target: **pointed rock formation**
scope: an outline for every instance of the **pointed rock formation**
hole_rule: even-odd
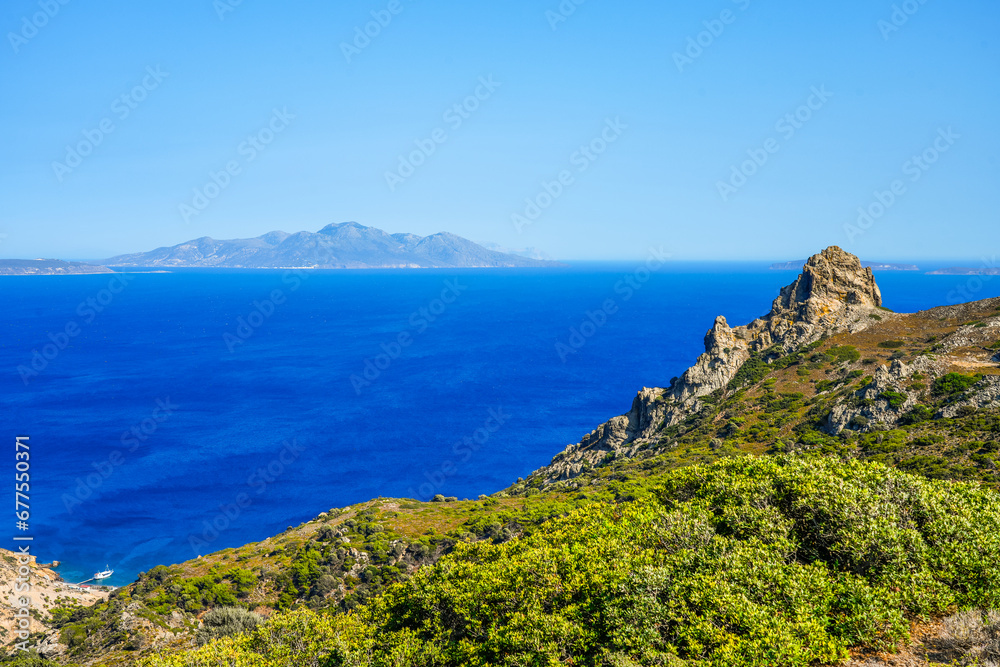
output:
[[[714,328],[705,336],[706,351],[671,390],[672,397],[682,404],[726,386],[750,357],[779,346],[784,353],[819,339],[824,334],[840,328],[856,331],[869,326],[873,321],[867,316],[882,305],[882,297],[870,268],[863,268],[858,258],[836,246],[832,246],[807,260],[802,272],[794,282],[782,289],[768,314],[746,325],[730,329],[724,317],[717,317]]]
[[[607,422],[555,457],[553,463],[533,473],[548,482],[575,477],[585,465],[596,465],[611,453],[615,456],[629,456],[656,439],[660,428],[678,423],[701,407],[698,399],[728,386],[743,365],[755,358],[763,362],[787,354],[828,334],[841,330],[860,331],[877,321],[869,316],[882,306],[882,297],[870,268],[863,268],[858,258],[836,246],[830,246],[807,261],[797,279],[781,290],[768,314],[744,326],[730,327],[725,317],[719,316],[705,337],[705,352],[669,389],[643,388],[634,400],[630,412]]]

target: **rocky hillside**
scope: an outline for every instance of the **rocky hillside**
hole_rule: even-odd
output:
[[[439,233],[424,237],[412,234],[389,234],[381,230],[351,222],[327,225],[316,233],[306,232],[290,233],[275,231],[252,239],[218,240],[205,237],[148,252],[117,256],[104,261],[108,266],[135,267],[292,268],[331,269],[395,268],[475,268],[557,266],[559,264],[490,250],[453,234]]]
[[[826,406],[821,429],[825,435],[858,434],[889,430],[904,423],[914,410],[930,418],[951,418],[981,408],[996,407],[1000,385],[1000,344],[1000,300],[994,299],[907,315],[893,313],[882,307],[882,297],[870,268],[863,268],[856,257],[834,246],[807,260],[800,277],[782,290],[769,313],[745,326],[730,327],[720,315],[705,337],[705,353],[667,388],[644,388],[638,393],[629,412],[608,421],[556,456],[551,464],[533,473],[528,484],[567,481],[611,459],[628,459],[641,453],[647,457],[675,446],[669,435],[682,432],[710,407],[721,433],[726,415],[735,413],[745,396],[762,392],[758,386],[767,376],[772,383],[766,392],[795,394],[803,407],[808,401]],[[935,382],[950,373],[963,374],[964,392],[944,397],[934,392]],[[805,420],[805,414],[794,416],[774,436],[786,434]],[[737,421],[729,429],[731,437],[741,433]],[[716,410],[723,405],[731,405],[730,412]],[[706,442],[720,434],[712,430]]]
[[[22,556],[4,549],[0,549],[0,592],[3,602],[0,606],[0,640],[4,644],[20,641],[15,634],[19,628],[15,610],[19,608],[18,600],[25,596],[30,603],[29,631],[42,650],[53,656],[62,653],[57,640],[50,632],[54,611],[57,615],[60,609],[87,608],[107,598],[108,592],[98,587],[83,588],[67,585],[51,567],[40,565],[34,555]],[[31,587],[27,594],[19,587],[26,583]],[[20,570],[23,565],[29,570],[26,575]]]

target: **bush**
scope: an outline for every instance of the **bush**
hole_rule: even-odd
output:
[[[772,370],[766,362],[758,355],[754,353],[739,369],[734,377],[728,384],[728,389],[735,390],[745,386],[755,384],[761,380]]]
[[[894,409],[898,409],[903,406],[908,399],[908,395],[904,393],[892,391],[884,391],[880,394],[880,398],[888,401],[890,407]]]
[[[863,429],[869,425],[870,421],[867,417],[859,414],[852,417],[847,426],[852,429],[857,430]]]
[[[904,346],[906,342],[897,340],[890,340],[888,341],[883,341],[878,343],[877,346],[884,349],[896,349]]]
[[[958,373],[950,373],[935,380],[932,385],[932,394],[939,396],[950,397],[965,391],[980,381],[982,376],[976,375],[965,375]]]
[[[861,357],[859,352],[854,346],[846,345],[845,346],[831,347],[827,352],[827,354],[832,356],[838,363],[853,362],[858,361]]]
[[[730,458],[709,466],[690,466],[664,475],[656,495],[621,503],[596,501],[546,523],[527,536],[502,543],[457,543],[453,552],[346,615],[331,618],[303,610],[278,615],[247,634],[224,638],[187,654],[146,659],[145,667],[330,665],[440,667],[467,665],[687,665],[691,667],[801,667],[845,661],[851,646],[889,649],[908,634],[907,618],[942,613],[955,608],[996,608],[1000,598],[1000,497],[972,484],[924,480],[881,465],[814,456],[783,456]]]
[[[985,667],[996,665],[1000,657],[1000,613],[993,610],[973,610],[955,614],[944,619],[942,636],[932,641],[933,646],[943,652],[952,665],[981,665]]]
[[[199,646],[219,638],[247,632],[257,627],[263,620],[260,615],[239,607],[219,607],[206,613],[203,619],[203,627],[199,629],[196,639]]]
[[[923,405],[916,405],[907,413],[900,418],[899,425],[911,425],[932,419],[935,413],[933,409]]]

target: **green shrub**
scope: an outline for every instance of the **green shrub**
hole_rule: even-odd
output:
[[[831,347],[826,353],[831,356],[839,363],[852,362],[857,361],[861,358],[859,352],[856,347],[848,345],[843,346]]]
[[[857,414],[859,415],[854,415],[848,423],[848,428],[856,430],[862,429],[868,426],[870,422],[868,418],[863,415]]]
[[[900,418],[899,424],[903,426],[915,424],[932,419],[935,413],[932,408],[922,405],[916,405],[907,413]]]
[[[823,380],[816,382],[815,387],[816,393],[821,393],[827,391],[836,385],[836,381],[826,380]]]
[[[883,391],[879,397],[888,401],[890,408],[897,409],[903,406],[908,399],[908,395],[904,393],[893,391]]]
[[[734,377],[728,384],[728,389],[733,390],[738,389],[745,386],[755,384],[761,380],[772,370],[766,362],[758,355],[754,354],[741,366]]]
[[[933,395],[950,397],[963,392],[970,388],[981,380],[982,376],[978,375],[973,376],[956,373],[950,373],[935,380],[932,385],[931,390]]]
[[[595,501],[546,523],[528,536],[502,543],[457,543],[455,551],[345,615],[330,617],[303,610],[278,615],[248,633],[223,638],[187,654],[147,658],[143,667],[184,667],[224,664],[236,667],[302,665],[456,667],[463,665],[686,665],[690,667],[801,667],[845,661],[852,646],[888,649],[907,636],[909,617],[943,613],[954,608],[995,608],[1000,599],[1000,499],[992,492],[970,484],[924,480],[880,465],[815,456],[780,456],[759,458],[741,457],[676,470],[662,477],[657,495],[620,503]]]
[[[207,612],[203,619],[203,627],[199,629],[196,637],[198,645],[202,645],[214,639],[250,631],[262,622],[262,617],[258,614],[239,607],[219,607]]]
[[[897,340],[891,340],[879,342],[877,346],[884,349],[896,349],[904,346],[906,342]]]

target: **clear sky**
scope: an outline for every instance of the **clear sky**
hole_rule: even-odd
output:
[[[709,1],[511,0],[496,2],[409,0],[326,1],[202,0],[153,1],[7,0],[0,11],[0,257],[100,258],[199,238],[251,237],[276,229],[292,232],[349,220],[395,232],[449,232],[514,248],[532,246],[563,259],[624,259],[645,256],[648,245],[663,246],[677,259],[798,259],[834,243],[867,259],[975,258],[998,253],[998,193],[1000,182],[1000,5],[992,0]]]

